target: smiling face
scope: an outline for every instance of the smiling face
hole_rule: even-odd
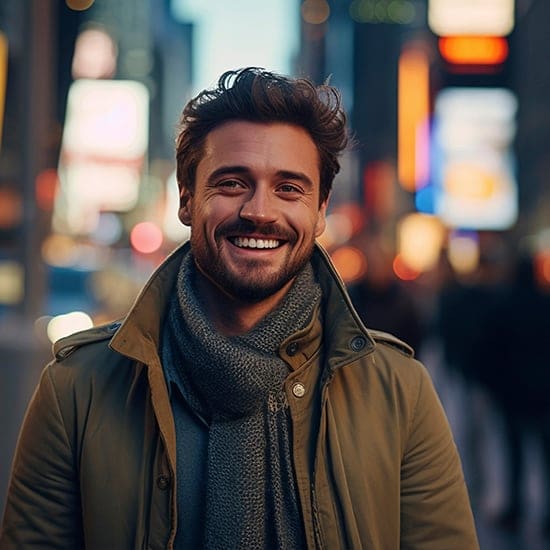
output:
[[[206,138],[203,156],[197,167],[193,191],[182,189],[181,222],[191,226],[191,246],[197,266],[204,276],[223,293],[244,302],[257,302],[284,294],[297,274],[308,261],[312,253],[315,239],[325,228],[326,201],[320,204],[320,163],[317,148],[308,133],[300,127],[284,123],[261,123],[241,121],[230,121],[211,131]]]

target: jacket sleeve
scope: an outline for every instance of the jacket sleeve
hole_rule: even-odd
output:
[[[1,550],[35,547],[43,549],[76,548],[82,547],[81,511],[74,453],[61,413],[52,374],[53,365],[49,365],[44,371],[27,410],[20,433],[15,454],[0,537]]]
[[[444,412],[427,371],[422,366],[417,400],[410,424],[407,442],[401,468],[401,548],[406,549],[439,550],[443,548],[467,550],[473,550],[479,548],[469,499],[457,450]]]

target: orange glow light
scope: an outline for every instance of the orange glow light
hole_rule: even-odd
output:
[[[363,252],[355,247],[349,246],[344,246],[332,252],[331,257],[336,267],[344,282],[349,283],[356,281],[366,274],[367,266],[367,261]]]
[[[46,169],[37,175],[35,186],[36,200],[39,207],[44,210],[52,210],[53,208],[58,186],[58,177],[56,169]]]
[[[95,0],[66,0],[66,5],[71,9],[75,11],[84,11],[90,8],[93,4]]]
[[[495,196],[499,189],[499,183],[495,174],[491,173],[482,166],[477,166],[471,163],[469,164],[465,162],[461,164],[456,162],[449,165],[447,169],[447,174],[444,183],[446,192],[456,197],[465,198],[473,200],[487,200]]]
[[[394,259],[393,264],[393,269],[396,276],[400,279],[406,281],[411,281],[417,279],[420,273],[407,265],[399,253]]]
[[[507,39],[503,37],[479,36],[453,36],[453,37],[441,37],[438,42],[439,50],[443,58],[449,63],[459,65],[500,65],[506,60],[509,50]]]
[[[23,203],[21,195],[12,189],[6,188],[0,188],[0,229],[12,228],[21,223],[23,215]]]
[[[330,7],[326,0],[305,0],[301,7],[302,18],[309,24],[318,25],[326,22],[330,15]]]
[[[423,133],[427,130],[427,122],[429,114],[429,63],[427,54],[419,48],[408,48],[400,55],[398,66],[398,178],[401,185],[408,191],[413,191],[418,187],[422,187],[428,175],[428,153],[421,148],[427,148],[428,142]]]
[[[537,254],[534,259],[535,265],[535,274],[536,280],[542,289],[546,290],[550,290],[550,251],[542,251]]]

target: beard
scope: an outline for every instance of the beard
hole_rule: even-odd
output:
[[[296,277],[309,261],[314,249],[314,238],[310,242],[301,244],[302,249],[291,258],[290,254],[297,241],[297,234],[285,228],[271,226],[267,227],[257,226],[247,221],[241,221],[219,227],[215,233],[216,251],[211,251],[203,234],[192,232],[191,237],[191,247],[195,262],[200,272],[223,292],[239,300],[251,303],[259,302],[275,294]],[[260,259],[253,259],[243,260],[242,264],[236,267],[227,266],[223,258],[223,247],[228,245],[227,237],[236,234],[243,236],[253,233],[271,238],[277,238],[284,242],[283,246],[290,247],[287,261],[282,262],[279,268],[273,268]]]

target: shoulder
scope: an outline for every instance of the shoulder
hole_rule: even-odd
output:
[[[60,391],[68,391],[72,388],[86,387],[91,384],[102,386],[112,379],[115,370],[121,374],[124,370],[122,363],[128,363],[129,359],[112,350],[109,344],[112,338],[120,326],[120,322],[113,322],[75,333],[56,341],[53,346],[54,357],[46,368],[45,374]]]
[[[390,333],[367,329],[376,344],[371,355],[369,370],[392,386],[406,388],[406,393],[415,394],[422,385],[427,373],[425,366],[415,357],[414,349],[405,342]]]
[[[46,367],[43,374],[43,382],[50,386],[55,393],[62,409],[70,416],[70,409],[76,400],[80,403],[89,403],[85,407],[95,402],[119,401],[132,385],[132,380],[142,372],[136,367],[134,360],[113,350],[110,346],[111,339],[121,324],[117,322],[103,325],[73,334],[57,341],[53,346],[54,358]]]
[[[411,358],[415,357],[413,348],[403,341],[391,334],[386,332],[375,330],[369,328],[368,331],[376,343],[384,348],[388,348],[397,351],[406,357]]]
[[[53,344],[53,351],[56,361],[60,362],[65,360],[77,350],[83,347],[91,344],[102,343],[106,344],[122,324],[118,321],[98,326],[87,330],[81,331],[60,339]]]

